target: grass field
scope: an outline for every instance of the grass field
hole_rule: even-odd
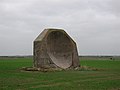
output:
[[[32,66],[32,58],[3,58],[1,59],[0,60],[0,90],[120,90],[120,60],[113,60],[115,61],[109,60],[81,60],[80,62],[82,66],[88,66],[100,69],[99,71],[65,71],[47,72],[29,72],[21,71],[20,69],[21,67],[25,67]]]

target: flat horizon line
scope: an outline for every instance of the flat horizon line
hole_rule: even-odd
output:
[[[0,57],[23,57],[32,56],[34,55],[0,55]],[[120,56],[120,55],[78,55],[81,56]]]

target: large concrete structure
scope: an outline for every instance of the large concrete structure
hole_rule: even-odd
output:
[[[64,30],[58,29],[46,29],[35,39],[34,44],[34,67],[41,68],[60,68],[64,69],[71,68],[75,68],[80,66],[79,64],[79,60],[76,44],[71,38]]]

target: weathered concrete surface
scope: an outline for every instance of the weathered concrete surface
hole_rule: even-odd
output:
[[[58,29],[46,29],[35,39],[34,44],[34,67],[41,68],[60,68],[64,69],[71,68],[75,68],[80,66],[79,64],[79,60],[76,44],[71,38],[64,30]]]

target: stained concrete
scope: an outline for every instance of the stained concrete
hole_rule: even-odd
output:
[[[80,66],[79,61],[78,53],[76,44],[73,40],[64,30],[60,29],[45,29],[34,41],[34,67],[41,68],[60,68],[64,69],[71,68],[75,68]]]

